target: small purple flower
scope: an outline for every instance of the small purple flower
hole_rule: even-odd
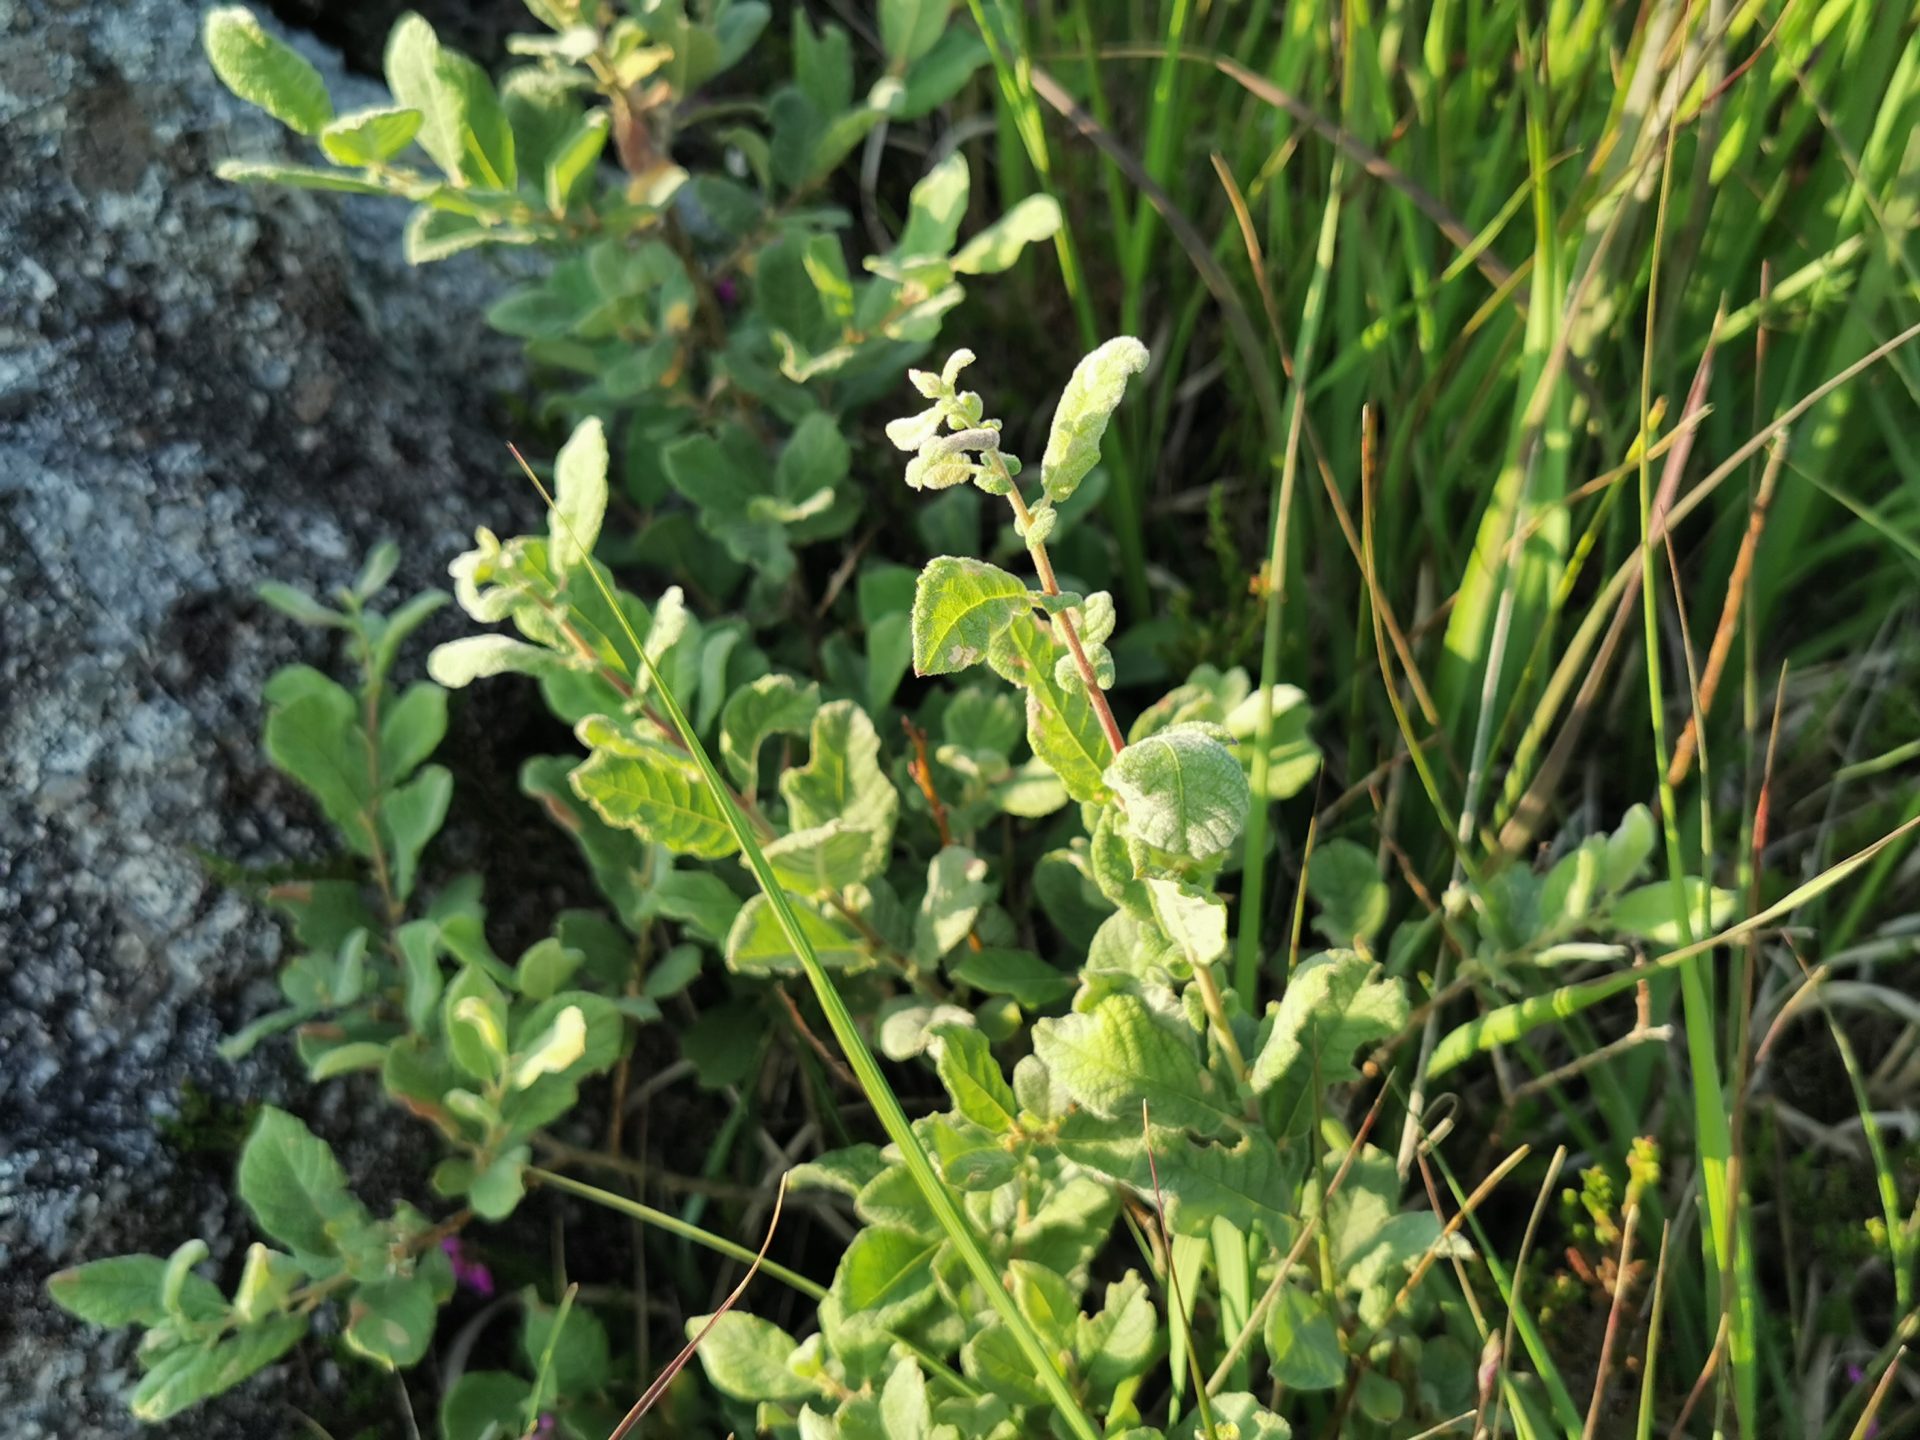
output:
[[[453,1235],[442,1239],[441,1248],[450,1259],[456,1283],[484,1298],[492,1297],[495,1288],[493,1278],[487,1265],[468,1256],[458,1238]]]
[[[556,1417],[551,1412],[545,1412],[540,1415],[537,1425],[530,1434],[538,1440],[543,1440],[556,1434]]]
[[[730,277],[723,276],[714,281],[713,288],[715,296],[723,306],[731,307],[738,301],[738,288],[736,282]]]
[[[1859,1364],[1849,1362],[1845,1368],[1845,1375],[1850,1385],[1859,1386],[1865,1383],[1867,1379],[1866,1371]],[[1879,1420],[1875,1418],[1869,1422],[1865,1432],[1866,1440],[1875,1440],[1880,1430]]]

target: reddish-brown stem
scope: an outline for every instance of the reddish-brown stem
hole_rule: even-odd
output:
[[[1125,748],[1125,741],[1071,619],[1063,609],[1055,617],[1113,753],[1117,757]],[[1032,516],[1018,488],[997,452],[988,450],[984,455],[1008,486],[1007,495],[1023,533],[1030,531]],[[1057,597],[1061,592],[1044,542],[1029,539],[1028,548],[1044,593]]]
[[[926,732],[915,724],[910,717],[902,716],[902,726],[915,753],[908,763],[908,772],[926,799],[943,847],[955,844],[946,807],[939,794],[932,775],[926,740]],[[970,948],[977,952],[985,948],[976,927],[969,930],[968,941]]]

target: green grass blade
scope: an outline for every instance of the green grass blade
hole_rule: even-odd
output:
[[[625,1196],[539,1167],[529,1167],[526,1172],[529,1178],[543,1185],[625,1214],[644,1223],[744,1263],[751,1264],[756,1258],[753,1250],[671,1214]],[[761,1260],[759,1269],[763,1272],[816,1302],[826,1299],[827,1288],[806,1276],[770,1260]]]
[[[1677,968],[1715,948],[1760,931],[1832,889],[1883,851],[1920,827],[1918,816],[1803,884],[1772,905],[1717,934],[1661,955],[1642,967],[1626,969],[1592,980],[1568,985],[1499,1008],[1469,1021],[1449,1033],[1436,1047],[1427,1075],[1435,1079],[1474,1056],[1514,1041],[1540,1025],[1573,1016],[1628,990],[1652,975]]]
[[[1265,794],[1272,728],[1271,695],[1280,669],[1281,627],[1288,552],[1288,531],[1304,416],[1306,387],[1310,381],[1315,344],[1322,322],[1338,227],[1345,166],[1343,154],[1336,154],[1316,247],[1313,273],[1303,307],[1292,382],[1286,448],[1273,491],[1266,599],[1259,684],[1262,698],[1256,728],[1252,782],[1254,796]],[[1251,1008],[1258,991],[1270,805],[1257,799],[1250,809],[1245,830],[1243,857],[1244,888],[1236,943],[1235,988]]]

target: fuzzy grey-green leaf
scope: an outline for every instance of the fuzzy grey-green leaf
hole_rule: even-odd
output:
[[[1180,1022],[1155,1013],[1138,995],[1123,993],[1111,996],[1092,1011],[1038,1022],[1033,1031],[1034,1050],[1055,1078],[1087,1110],[1110,1119],[1136,1120],[1144,1100],[1155,1123],[1215,1136],[1239,1123],[1233,1099],[1204,1067],[1192,1034]]]
[[[1201,861],[1223,852],[1238,837],[1249,809],[1250,791],[1245,772],[1209,726],[1185,724],[1170,727],[1128,746],[1107,769],[1105,779],[1125,807],[1129,828],[1135,837],[1156,848]]]
[[[1356,1049],[1396,1033],[1406,1022],[1409,1011],[1405,993],[1397,979],[1379,977],[1379,967],[1364,955],[1340,951],[1304,962],[1298,967],[1281,1001],[1274,1007],[1271,1029],[1252,1065],[1250,1079],[1256,1091],[1267,1091],[1298,1065],[1312,1063],[1318,1084],[1335,1084],[1358,1076],[1350,1064]]]
[[[1033,195],[1022,200],[997,221],[967,241],[955,254],[952,262],[954,270],[963,274],[993,274],[1009,269],[1027,245],[1050,238],[1059,229],[1061,214],[1058,203],[1051,196]]]
[[[554,506],[551,521],[550,560],[557,575],[563,577],[576,564],[590,557],[601,528],[607,505],[608,446],[600,419],[590,416],[576,427],[556,457],[554,476]]]
[[[1145,370],[1149,357],[1146,347],[1138,340],[1124,335],[1108,341],[1081,360],[1071,376],[1054,415],[1042,462],[1041,481],[1047,498],[1057,503],[1069,498],[1099,458],[1100,446],[1112,414],[1124,396],[1128,377]]]

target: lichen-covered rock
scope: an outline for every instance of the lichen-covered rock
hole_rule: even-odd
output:
[[[310,810],[258,755],[259,687],[275,666],[326,650],[251,596],[266,577],[328,589],[384,534],[404,545],[403,584],[433,583],[480,513],[508,526],[535,522],[536,502],[509,477],[488,414],[512,380],[514,357],[479,322],[491,271],[478,259],[414,271],[401,261],[398,206],[227,186],[211,176],[221,157],[282,155],[283,130],[225,95],[199,54],[197,7],[179,0],[0,0],[0,507],[0,1168],[0,1405],[9,1438],[142,1435],[122,1406],[135,1371],[129,1342],[70,1321],[45,1302],[44,1278],[66,1263],[206,1236],[229,1283],[249,1233],[231,1193],[231,1116],[239,1102],[293,1094],[366,1182],[421,1145],[403,1124],[355,1124],[352,1088],[293,1089],[284,1045],[234,1067],[216,1056],[218,1040],[271,999],[280,934],[267,918],[208,874],[202,855],[255,863],[318,853]],[[214,1440],[292,1433],[283,1397],[310,1398],[330,1367],[323,1347],[309,1347],[306,1365],[285,1366],[160,1432]],[[378,91],[298,36],[344,107],[375,102]]]

